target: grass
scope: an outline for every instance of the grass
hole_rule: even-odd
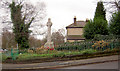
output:
[[[96,50],[91,49],[87,49],[80,52],[83,54],[89,54],[97,52]]]
[[[83,54],[92,54],[98,52],[100,52],[92,49],[85,49],[87,50],[77,51],[66,51],[68,50],[64,51],[49,51],[49,53],[43,54],[27,53],[19,54],[19,55],[16,61],[20,61],[18,62],[22,61],[31,60],[39,59],[37,60],[42,59],[44,62],[44,57],[45,59],[48,58],[46,59],[59,57],[65,58],[64,57],[68,56],[68,57],[72,55],[74,56],[75,54],[75,56],[78,55],[82,55],[82,53],[85,57],[86,55]],[[2,61],[5,62],[5,61],[7,58],[8,57],[3,54],[2,57]],[[107,50],[110,51],[117,51],[115,50]]]
[[[39,57],[40,58],[48,57],[52,57],[53,54],[36,54],[28,53],[24,53],[19,55],[17,60],[19,61],[22,60],[34,59]]]
[[[1,54],[0,59],[2,59],[2,61],[5,61],[9,56],[4,55],[6,54]]]
[[[52,52],[45,54],[39,54],[27,53],[21,54],[19,55],[17,60],[19,61],[22,60],[26,60],[40,58],[47,58],[58,57],[62,57],[72,55],[86,54],[97,52],[95,50],[91,49],[86,49],[88,50],[76,51],[55,51],[53,54]]]

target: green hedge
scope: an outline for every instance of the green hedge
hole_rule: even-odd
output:
[[[91,40],[91,41],[73,42],[72,44],[71,42],[68,42],[58,46],[58,47],[55,47],[56,50],[58,50],[58,51],[69,50],[69,51],[72,51],[72,50],[79,50],[80,51],[85,49],[95,49],[95,50],[102,50],[103,51],[107,49],[114,49],[114,48],[119,48],[120,47],[120,39],[118,38],[118,39],[111,39],[111,38],[109,40],[104,40],[105,42],[109,42],[109,45],[105,46],[103,48],[102,47],[99,47],[99,48],[93,48],[92,45],[94,45],[95,41]],[[111,39],[111,40],[110,40]]]

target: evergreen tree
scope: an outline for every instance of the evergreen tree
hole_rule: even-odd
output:
[[[120,35],[120,11],[117,12],[112,15],[112,17],[110,23],[109,29],[111,34],[118,35]]]
[[[25,21],[26,15],[23,19],[22,17],[22,13],[21,15],[22,11],[21,13],[22,5],[20,4],[16,5],[15,2],[13,2],[9,5],[11,12],[11,18],[13,25],[13,32],[15,35],[15,39],[18,44],[19,47],[22,48],[29,48],[29,41],[28,40],[30,31],[29,28],[31,24],[34,19],[34,18],[31,19],[29,23],[25,23]]]
[[[86,39],[93,39],[96,35],[100,34],[101,35],[108,35],[108,26],[106,18],[106,13],[104,8],[103,1],[102,3],[101,1],[97,3],[97,5],[95,15],[93,20],[89,21],[86,25],[84,29],[84,34],[83,34]]]
[[[103,2],[101,1],[97,3],[96,12],[95,13],[94,20],[97,19],[97,18],[106,20],[106,12],[104,8]]]
[[[84,33],[83,34],[86,39],[90,39],[94,38],[95,32],[94,34],[93,22],[91,19],[90,21],[87,21],[89,22],[85,25],[84,29]]]

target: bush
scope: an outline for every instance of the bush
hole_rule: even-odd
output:
[[[96,18],[98,19],[93,20],[95,21],[90,21],[85,25],[84,29],[84,33],[83,34],[86,39],[93,39],[97,34],[104,35],[108,35],[108,26],[107,21],[106,21],[102,19]]]
[[[103,41],[95,41],[97,42],[93,44],[95,45],[92,45],[93,48],[99,50],[104,50],[108,48],[109,42],[106,42],[102,40]]]
[[[21,53],[24,54],[22,53],[27,53],[28,51],[28,49],[21,49],[23,50],[19,50],[19,54]]]
[[[94,44],[91,42],[75,42],[71,43],[67,43],[67,45],[65,42],[65,46],[63,43],[63,45],[59,45],[61,46],[59,47],[54,48],[59,51],[67,50],[71,51],[78,50],[80,50],[78,51],[86,49],[91,48],[91,46]]]
[[[47,53],[48,50],[43,47],[39,48],[36,48],[34,52],[34,53],[41,54]]]
[[[112,16],[110,23],[109,29],[111,34],[118,35],[120,35],[120,12],[116,12],[118,13],[114,13]]]

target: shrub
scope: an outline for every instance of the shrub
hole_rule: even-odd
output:
[[[47,52],[48,50],[43,47],[39,48],[37,48],[35,49],[35,53],[40,54],[48,53]]]
[[[34,51],[29,49],[28,48],[28,53],[34,53]]]
[[[96,41],[96,43],[95,43],[91,46],[95,49],[99,50],[103,50],[107,49],[107,48],[109,44],[109,42],[106,42],[102,40],[103,41]]]
[[[6,55],[5,55],[3,53],[1,57],[3,58],[1,58],[3,62],[4,61],[8,58]]]
[[[110,24],[109,29],[111,34],[118,35],[120,35],[120,12],[117,12],[113,14],[111,20],[110,19]]]
[[[91,45],[94,43],[90,42],[74,42],[72,43],[69,44],[69,43],[66,44],[65,42],[65,45],[60,45],[60,47],[56,47],[55,49],[59,51],[66,50],[72,51],[75,50],[80,50],[78,51],[86,49],[91,48]]]

